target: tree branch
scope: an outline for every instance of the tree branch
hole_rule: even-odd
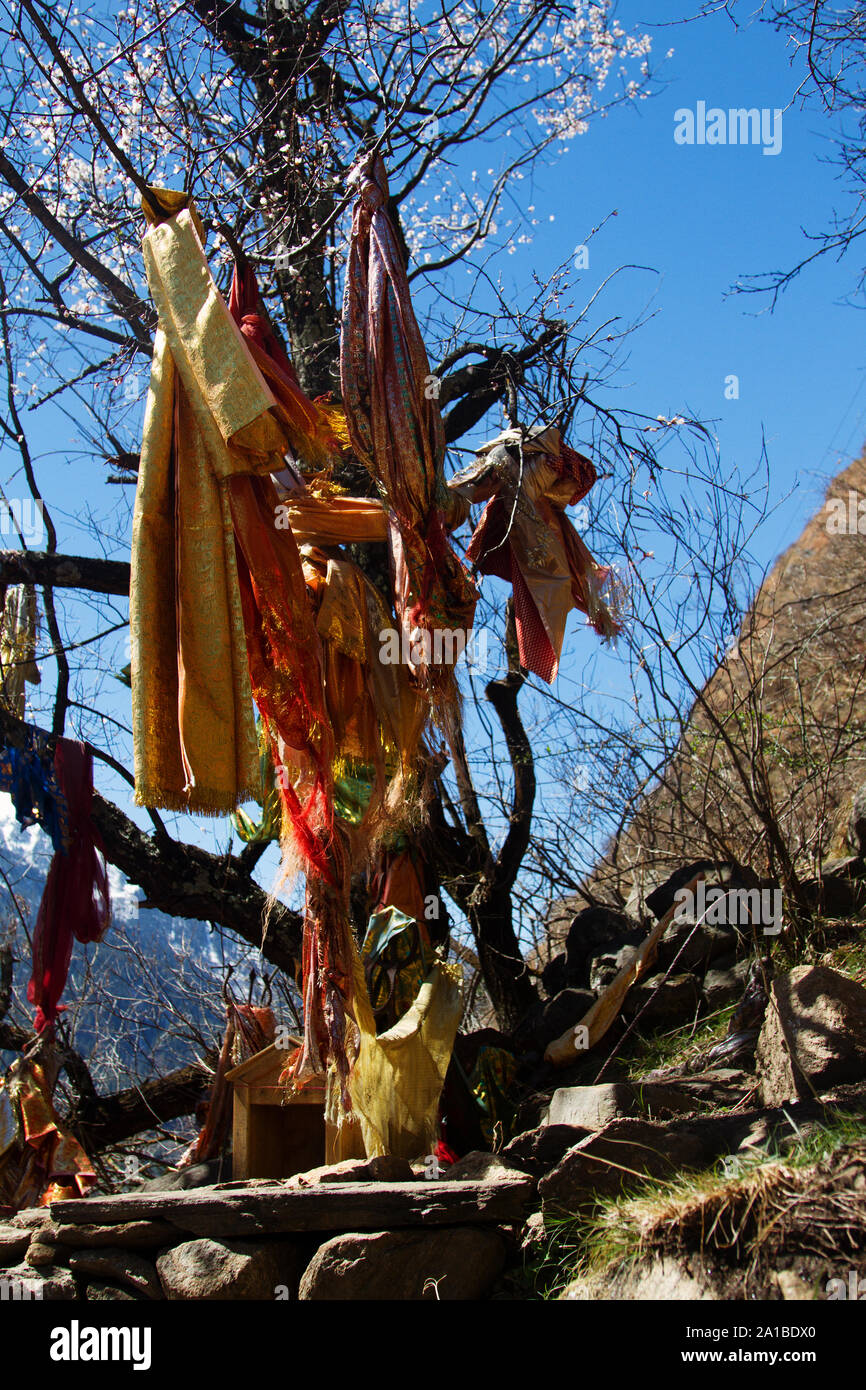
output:
[[[508,830],[496,860],[494,873],[497,887],[511,889],[517,876],[530,839],[536,785],[536,781],[532,749],[518,710],[518,694],[525,678],[519,673],[510,672],[505,678],[489,682],[485,691],[486,698],[493,706],[502,726],[513,770],[514,790]]]
[[[165,913],[219,924],[260,950],[268,961],[294,978],[301,957],[303,928],[301,916],[278,901],[272,900],[244,869],[237,856],[217,856],[197,846],[177,842],[166,836],[148,836],[122,811],[94,791],[92,819],[102,838],[106,857],[145,893],[148,905]],[[9,746],[24,747],[31,726],[0,708],[0,736]],[[49,747],[53,747],[54,739],[46,736]]]
[[[200,1065],[193,1063],[160,1077],[106,1096],[93,1095],[82,1099],[75,1116],[75,1130],[89,1153],[105,1149],[137,1134],[166,1122],[192,1113],[199,1102],[207,1097],[213,1079]]]
[[[38,586],[80,589],[102,594],[128,597],[130,584],[130,563],[91,557],[67,556],[46,552],[0,551],[0,585],[31,584]]]

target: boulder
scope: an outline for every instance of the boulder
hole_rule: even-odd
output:
[[[453,1164],[442,1168],[440,1176],[444,1181],[458,1181],[464,1179],[486,1182],[495,1182],[502,1179],[526,1175],[527,1169],[509,1157],[482,1151],[471,1151]]]
[[[30,1241],[25,1257],[25,1263],[35,1268],[55,1265],[58,1260],[58,1249],[53,1243],[48,1243],[34,1237]],[[42,1234],[37,1231],[37,1235]]]
[[[541,974],[542,987],[546,995],[551,998],[567,987],[569,983],[566,952],[562,951],[550,959],[543,968]]]
[[[156,1300],[163,1298],[162,1289],[153,1264],[139,1255],[119,1248],[106,1247],[101,1249],[88,1249],[69,1253],[69,1265],[74,1274],[91,1275],[99,1279],[113,1281],[129,1288],[149,1299]]]
[[[31,1237],[28,1231],[22,1228],[3,1223],[0,1227],[0,1269],[16,1264],[26,1251],[30,1243]]]
[[[0,1300],[31,1301],[66,1301],[78,1299],[79,1295],[75,1281],[69,1271],[60,1267],[42,1267],[38,1269],[28,1265],[20,1265],[0,1272]]]
[[[700,984],[693,974],[677,974],[666,977],[662,974],[656,974],[635,984],[626,996],[622,1010],[626,1017],[633,1018],[640,1013],[640,1025],[648,1028],[667,1026],[683,1022],[693,1017],[697,1011],[700,1001]]]
[[[715,968],[706,972],[703,981],[702,992],[704,1000],[709,1010],[714,1011],[724,1008],[742,998],[748,980],[750,964],[748,958],[737,962],[718,962]]]
[[[128,1288],[102,1281],[92,1281],[87,1283],[85,1291],[85,1300],[90,1301],[147,1301],[147,1296],[138,1293]]]
[[[736,933],[733,927],[724,925],[718,926],[699,924],[685,918],[673,921],[664,933],[659,944],[656,960],[658,969],[664,973],[673,966],[677,973],[695,972],[702,974],[714,960],[730,954],[736,945]]]
[[[761,882],[752,869],[729,862],[717,863],[705,858],[680,867],[646,897],[646,904],[657,920],[661,919],[675,903],[677,891],[686,887],[698,873],[703,873],[705,888],[720,886],[732,889],[758,889]]]
[[[821,874],[824,879],[831,878],[844,878],[854,880],[860,880],[866,878],[866,859],[857,855],[850,855],[823,860],[821,867]]]
[[[530,1174],[540,1177],[555,1167],[564,1154],[592,1132],[584,1128],[565,1124],[551,1124],[547,1123],[516,1136],[502,1151],[503,1158],[509,1159]]]
[[[36,1227],[49,1226],[51,1222],[49,1210],[45,1207],[32,1207],[23,1209],[8,1219],[12,1226],[31,1231]]]
[[[634,1114],[637,1108],[635,1092],[628,1083],[609,1083],[597,1085],[562,1087],[553,1092],[548,1112],[547,1123],[553,1126],[577,1127],[591,1132],[600,1130],[612,1119]]]
[[[185,1190],[217,1184],[223,1176],[227,1176],[230,1165],[220,1157],[203,1163],[196,1164],[164,1174],[156,1178],[147,1180],[139,1184],[135,1190],[144,1192],[157,1191]]]
[[[623,1081],[586,1086],[563,1087],[554,1092],[548,1112],[547,1122],[551,1125],[579,1127],[591,1132],[601,1130],[613,1119],[643,1114],[657,1118],[679,1113],[688,1113],[694,1109],[694,1099],[673,1087],[657,1082],[647,1082],[634,1085]]]
[[[603,951],[617,951],[625,945],[638,946],[646,934],[635,920],[621,911],[609,907],[597,906],[584,909],[576,914],[572,921],[566,940],[567,967],[569,980],[582,987],[588,986],[590,962]]]
[[[857,915],[866,905],[866,882],[864,878],[864,862],[859,858],[851,857],[843,860],[824,861],[821,878],[804,881],[801,886],[807,903],[812,910],[831,918],[844,919]]]
[[[146,1249],[158,1249],[168,1246],[178,1235],[177,1228],[166,1221],[153,1221],[142,1220],[124,1222],[111,1226],[89,1225],[58,1225],[53,1230],[52,1239],[58,1246],[79,1249],[98,1248],[108,1246],[133,1250]]]
[[[595,1002],[596,996],[588,990],[569,987],[562,990],[552,999],[536,1004],[524,1017],[516,1028],[512,1037],[513,1044],[521,1053],[543,1052],[548,1045],[580,1021]]]
[[[408,1159],[391,1155],[384,1155],[371,1158],[350,1159],[331,1165],[325,1165],[297,1174],[286,1180],[285,1185],[290,1188],[302,1188],[337,1182],[403,1182],[413,1180],[416,1175]]]
[[[627,1263],[620,1270],[571,1282],[559,1296],[560,1299],[579,1301],[665,1301],[719,1301],[725,1298],[724,1290],[717,1290],[708,1272],[699,1265],[693,1271],[686,1260],[671,1256],[662,1256],[645,1262]]]
[[[530,1215],[520,1233],[520,1249],[523,1254],[533,1255],[539,1245],[543,1243],[546,1238],[546,1231],[543,1213],[538,1211]]]
[[[706,1160],[707,1146],[699,1135],[679,1126],[671,1130],[661,1124],[637,1118],[612,1119],[602,1130],[587,1137],[566,1153],[558,1165],[539,1182],[539,1190],[545,1212],[550,1209],[571,1211],[599,1196],[615,1195],[624,1187],[643,1177],[660,1179],[673,1177],[680,1168],[698,1166]]]
[[[202,1238],[184,1242],[157,1256],[156,1267],[165,1297],[171,1300],[273,1300],[278,1288],[292,1283],[291,1275],[287,1276],[285,1243]],[[290,1247],[289,1264],[296,1252]]]
[[[800,966],[772,981],[771,995],[758,1041],[756,1060],[763,1104],[770,1106],[822,1094],[839,1084],[866,1078],[866,988],[827,966]]]
[[[573,988],[566,988],[543,1006],[535,1031],[540,1046],[544,1046],[559,1037],[570,1028],[579,1023],[595,1002],[595,995],[588,990]]]
[[[626,965],[632,961],[637,952],[637,945],[625,945],[616,950],[605,951],[593,957],[590,963],[589,972],[589,979],[590,989],[597,993],[605,989]]]
[[[318,1249],[301,1278],[299,1297],[305,1300],[476,1300],[484,1297],[504,1268],[506,1249],[502,1236],[494,1229],[463,1226],[430,1230],[405,1230],[337,1235]]]

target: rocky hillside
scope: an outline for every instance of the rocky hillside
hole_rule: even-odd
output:
[[[585,886],[589,899],[622,907],[631,898],[631,911],[641,917],[645,898],[677,865],[706,858],[747,864],[762,876],[807,878],[819,874],[823,860],[850,852],[845,839],[854,795],[866,777],[866,452],[833,480],[823,506],[770,570],[742,627],[738,643],[715,672],[696,701],[678,751],[621,836],[611,844]],[[565,922],[588,896],[555,914]]]

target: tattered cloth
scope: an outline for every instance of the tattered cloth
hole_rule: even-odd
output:
[[[144,427],[133,530],[130,606],[133,724],[137,804],[214,814],[228,813],[252,794],[257,782],[257,747],[227,480],[235,474],[266,475],[282,467],[287,440],[275,411],[276,403],[212,279],[201,244],[201,223],[183,195],[157,190],[158,204],[176,214],[150,227],[142,242],[148,281],[159,317]],[[147,219],[155,220],[145,201]]]
[[[216,815],[234,810],[261,786],[252,698],[257,702],[277,765],[303,764],[298,786],[284,778],[279,785],[293,841],[320,910],[308,915],[305,936],[305,1066],[319,1071],[333,1058],[345,1083],[349,1065],[345,1049],[346,1017],[352,1006],[347,864],[342,844],[333,832],[333,734],[324,701],[321,648],[293,534],[275,527],[277,495],[270,475],[283,471],[288,448],[321,464],[335,445],[330,427],[293,381],[262,319],[253,281],[236,282],[232,315],[213,282],[202,248],[200,223],[183,195],[154,189],[153,197],[166,216],[161,223],[144,203],[151,225],[143,244],[148,280],[159,316],[134,518],[131,597],[133,719],[137,802]]]
[[[85,1197],[97,1182],[93,1166],[79,1143],[63,1129],[52,1104],[50,1085],[42,1065],[22,1058],[14,1062],[6,1077],[0,1080],[0,1208],[11,1212],[64,1199]]]
[[[11,795],[18,823],[24,829],[34,824],[39,824],[51,840],[55,851],[68,847],[69,839],[68,809],[57,778],[53,756],[46,736],[39,729],[28,728],[27,745],[23,748],[8,746],[0,749],[0,789]]]
[[[564,444],[556,427],[525,431],[511,429],[480,447],[476,461],[450,480],[448,487],[471,502],[488,502],[466,552],[481,574],[498,576],[512,585],[520,665],[550,683],[557,675],[568,614],[574,606],[586,614],[596,632],[607,639],[616,635],[621,626],[605,599],[612,571],[597,564],[563,510],[585,496],[597,478],[591,462]]]
[[[58,738],[54,758],[55,771],[69,814],[69,847],[55,852],[47,875],[33,935],[33,970],[27,993],[29,1001],[37,1007],[34,1028],[40,1034],[66,1006],[58,1004],[67,980],[74,938],[83,944],[100,941],[111,921],[109,885],[101,838],[92,820],[93,778],[92,751],[81,742]]]
[[[389,538],[396,613],[409,644],[415,631],[431,633],[440,632],[471,630],[478,591],[449,543],[445,527],[448,499],[443,476],[445,436],[428,360],[411,303],[406,271],[387,208],[388,188],[383,162],[379,157],[363,161],[352,174],[360,192],[354,209],[343,302],[340,366],[342,395],[352,447],[377,484],[389,513]],[[454,698],[453,670],[428,663],[422,642],[412,645],[421,655],[412,664],[426,690],[448,702]]]
[[[38,624],[38,610],[35,591],[33,585],[12,585],[3,593],[0,587],[0,689],[0,698],[19,719],[24,719],[26,708],[26,683],[40,684],[41,675],[35,659]]]

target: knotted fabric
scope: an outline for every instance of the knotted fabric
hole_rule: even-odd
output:
[[[57,741],[54,759],[55,773],[68,809],[69,851],[56,851],[48,871],[33,936],[33,973],[28,988],[28,1000],[37,1006],[34,1027],[38,1033],[54,1021],[65,1006],[58,1005],[68,974],[74,938],[83,943],[100,941],[109,924],[111,912],[110,895],[102,842],[91,816],[93,794],[92,753],[82,742],[61,738]]]
[[[432,635],[471,628],[478,592],[450,545],[444,524],[448,501],[443,475],[445,436],[438,404],[438,381],[433,377],[411,302],[408,280],[395,230],[387,210],[388,188],[383,162],[379,157],[365,159],[353,172],[359,193],[354,209],[343,302],[340,366],[342,396],[352,447],[373,478],[389,511],[389,540],[395,607],[418,680],[437,702],[450,703],[456,696],[452,670],[431,660],[432,653],[463,649]]]

